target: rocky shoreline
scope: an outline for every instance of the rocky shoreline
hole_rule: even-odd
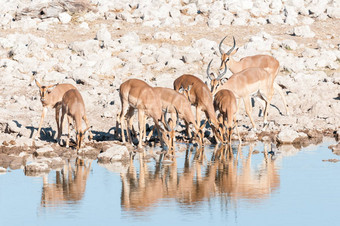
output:
[[[240,133],[244,142],[261,141],[282,144],[306,145],[313,142],[322,140],[323,136],[339,138],[340,130],[340,43],[339,39],[340,21],[340,4],[336,1],[328,1],[322,4],[317,4],[312,1],[241,1],[173,1],[166,3],[155,1],[112,1],[104,0],[46,1],[27,1],[10,0],[0,10],[0,70],[1,76],[0,91],[0,133],[1,157],[0,166],[14,168],[24,161],[26,155],[33,155],[40,148],[50,146],[56,154],[48,158],[59,158],[72,151],[54,144],[55,129],[54,110],[49,110],[43,125],[42,139],[33,143],[32,136],[37,130],[42,109],[38,90],[33,79],[37,79],[43,84],[66,83],[75,84],[84,98],[88,117],[93,128],[95,139],[87,144],[96,157],[107,149],[102,147],[120,143],[114,136],[112,131],[115,127],[116,116],[120,111],[120,102],[117,90],[122,82],[130,78],[142,79],[151,85],[172,88],[175,79],[185,73],[191,73],[208,82],[205,71],[210,60],[215,59],[210,70],[217,71],[220,57],[218,47],[220,40],[227,35],[223,48],[228,49],[232,44],[232,36],[235,36],[239,49],[235,57],[239,59],[246,56],[258,54],[266,54],[274,56],[280,63],[280,71],[276,81],[284,90],[291,115],[285,115],[284,108],[279,95],[274,94],[268,117],[269,123],[264,131],[262,125],[262,117],[256,117],[262,107],[255,101],[253,111],[253,116],[258,126],[258,132],[250,131],[250,123],[242,106],[238,116]],[[208,130],[207,137],[212,133]],[[207,138],[207,145],[211,141]]]

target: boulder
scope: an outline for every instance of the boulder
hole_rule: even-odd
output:
[[[327,10],[327,15],[332,18],[340,19],[340,8],[338,7],[328,7]]]
[[[129,152],[127,147],[122,145],[116,144],[114,144],[106,150],[98,155],[98,162],[102,163],[106,163],[110,162],[119,161],[128,160],[130,156],[129,157]]]
[[[66,24],[67,24],[71,21],[72,17],[73,16],[70,16],[67,12],[63,12],[58,15],[58,19],[59,19],[61,23]]]
[[[316,35],[315,34],[310,28],[308,25],[304,25],[302,26],[298,26],[293,28],[292,35],[301,37],[306,38],[312,38]]]
[[[39,148],[32,154],[37,157],[39,156],[50,157],[54,157],[58,155],[56,154],[51,146],[44,146],[46,147]]]
[[[107,30],[106,26],[102,26],[102,28],[101,29],[97,31],[96,36],[95,40],[96,38],[96,40],[104,42],[104,44],[105,44],[111,41],[111,35],[109,31]]]
[[[288,144],[295,143],[299,137],[299,133],[294,130],[290,128],[284,128],[277,136],[277,141],[282,144]]]
[[[340,155],[340,143],[337,143],[339,144],[329,146],[329,147],[332,151],[334,154],[339,155]]]

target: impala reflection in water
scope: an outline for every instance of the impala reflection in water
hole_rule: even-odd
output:
[[[269,197],[271,193],[279,188],[280,184],[280,176],[276,167],[274,158],[268,153],[266,145],[262,154],[256,154],[256,159],[261,158],[258,165],[252,165],[252,159],[254,156],[254,145],[250,145],[248,151],[242,152],[241,146],[234,148],[223,146],[216,148],[212,154],[205,153],[204,149],[198,149],[194,151],[190,149],[186,150],[184,163],[181,167],[175,159],[173,163],[168,165],[156,164],[154,171],[141,157],[139,160],[139,171],[134,164],[131,163],[126,173],[121,173],[122,187],[122,208],[126,211],[146,211],[151,207],[165,199],[167,200],[172,199],[184,206],[190,207],[199,205],[213,197],[219,197],[228,202],[235,203],[241,199],[251,202],[258,202]]]
[[[70,162],[64,166],[62,170],[55,172],[55,181],[51,182],[46,174],[43,178],[43,186],[41,200],[41,207],[55,207],[65,205],[72,203],[76,203],[82,200],[86,189],[86,184],[91,168],[91,161],[93,160],[87,162],[78,158],[75,162],[74,165]]]

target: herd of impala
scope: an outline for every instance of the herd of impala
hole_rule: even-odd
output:
[[[174,89],[158,87],[152,87],[142,80],[136,79],[130,79],[121,84],[119,91],[121,103],[121,111],[117,118],[116,134],[118,130],[118,125],[121,124],[121,140],[126,143],[125,130],[131,144],[133,143],[132,128],[133,115],[137,108],[138,114],[139,140],[138,147],[141,148],[146,138],[146,117],[152,117],[155,126],[153,131],[157,129],[157,134],[163,148],[173,150],[174,146],[175,127],[179,118],[184,120],[188,137],[193,139],[200,145],[204,145],[203,140],[204,136],[203,129],[207,121],[209,122],[217,142],[230,143],[232,134],[235,127],[238,133],[236,116],[240,105],[240,98],[244,103],[246,112],[255,130],[257,128],[251,115],[252,108],[251,103],[251,98],[253,94],[265,101],[264,118],[264,123],[267,122],[268,109],[275,89],[281,96],[288,115],[288,108],[282,88],[274,81],[279,71],[279,63],[274,57],[267,55],[260,55],[248,56],[236,61],[232,56],[237,52],[235,39],[233,36],[233,46],[226,54],[222,49],[222,44],[226,37],[224,37],[219,44],[219,50],[221,54],[221,63],[218,74],[210,73],[211,60],[207,68],[207,74],[211,88],[200,79],[193,75],[185,74],[177,78],[173,83]],[[65,146],[69,147],[70,125],[74,120],[76,131],[76,150],[80,149],[84,134],[88,131],[91,139],[92,135],[85,111],[85,107],[83,99],[76,87],[70,84],[57,84],[43,87],[36,79],[35,81],[40,91],[40,97],[43,107],[39,128],[35,138],[39,135],[46,112],[49,107],[55,108],[58,134],[57,139],[58,143],[62,134],[64,116],[67,114],[68,124],[68,135]],[[201,110],[205,113],[206,120],[201,126]],[[228,68],[234,74],[229,78],[224,77]],[[196,107],[196,119],[191,109],[192,105]],[[86,129],[82,130],[82,120],[86,121]],[[194,128],[193,132],[194,136],[191,136],[190,125]],[[171,116],[168,120],[166,117],[168,112]],[[160,122],[164,125],[164,129],[160,126]],[[59,122],[60,109],[62,114]],[[219,112],[218,117],[215,112]]]

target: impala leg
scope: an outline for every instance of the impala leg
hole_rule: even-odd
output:
[[[175,130],[177,118],[176,113],[172,113],[171,115],[172,123],[170,126],[171,126],[171,131],[170,135],[171,139],[170,141],[172,150],[174,150],[175,134]]]
[[[154,122],[157,132],[159,138],[161,143],[162,148],[165,150],[167,150],[167,145],[166,147],[164,141],[163,137],[163,134],[159,131],[161,131],[160,128],[158,121],[154,120]]]
[[[120,113],[119,117],[119,121],[121,125],[121,130],[122,142],[125,143],[126,141],[125,137],[125,133],[124,132],[126,128],[126,124],[125,115],[127,111],[128,106],[127,102],[123,101],[121,101],[122,105],[121,113]],[[115,129],[118,130],[118,128]]]
[[[251,110],[250,112],[251,104],[250,97],[247,97],[243,98],[243,99],[245,107],[246,113],[250,119],[253,127],[254,129],[255,131],[256,129],[256,128],[255,124],[251,115]]]
[[[84,115],[83,118],[84,122],[85,120],[86,128],[87,128],[91,127],[89,126],[89,122],[86,115]],[[88,130],[89,134],[89,140],[92,140],[93,139],[93,135],[90,129]]]
[[[66,148],[69,148],[70,132],[71,132],[72,118],[69,116],[67,116],[68,124],[68,134],[66,140]]]
[[[263,95],[261,92],[261,95],[263,99],[264,99],[266,103],[265,107],[264,116],[264,123],[266,124],[267,122],[268,108],[271,102],[273,94],[273,89],[270,89],[266,91],[268,92]]]
[[[66,111],[63,107],[62,109],[62,113],[60,121],[60,126],[57,139],[57,143],[61,144],[60,143],[60,137],[62,136],[63,124],[65,113]]]
[[[238,125],[236,118],[236,115],[234,118],[234,124],[236,128],[237,133],[240,145],[242,142],[239,132]]]
[[[45,116],[47,112],[47,107],[43,107],[42,113],[38,129],[37,133],[34,138],[34,139],[38,139],[36,138],[40,137],[40,133],[42,124],[44,120]]]
[[[146,121],[147,117],[145,116],[142,123],[143,123],[143,134],[142,141],[145,142],[146,140]]]
[[[117,114],[116,119],[116,124],[114,136],[117,137],[118,135],[118,130],[120,122],[120,118],[119,114]]]
[[[191,139],[191,134],[189,126],[189,125],[190,124],[185,121],[186,132],[189,139]]]
[[[140,110],[138,112],[138,118],[139,134],[139,140],[138,147],[141,148],[142,148],[143,144],[144,131],[145,123],[144,125],[145,120],[144,120],[146,116],[145,115],[144,111]]]
[[[58,104],[55,108],[55,116],[57,127],[57,134],[58,134],[57,136],[59,137],[60,130],[60,126],[61,126],[59,121],[60,121],[59,115],[60,113],[61,108],[61,104]]]
[[[274,89],[280,94],[280,95],[284,104],[287,116],[288,114],[289,116],[289,109],[286,101],[285,96],[281,87],[275,82],[273,84]]]
[[[150,132],[147,137],[147,140],[150,140],[151,138],[151,137],[156,129],[156,128],[154,125],[152,129]]]
[[[201,114],[201,107],[197,106],[196,109],[196,122],[199,127],[201,126],[201,116],[200,118]]]
[[[125,118],[127,125],[127,134],[130,142],[133,146],[133,139],[131,134],[132,128],[133,117],[134,113],[134,109],[133,107],[129,107],[126,115],[125,116],[126,120]]]

